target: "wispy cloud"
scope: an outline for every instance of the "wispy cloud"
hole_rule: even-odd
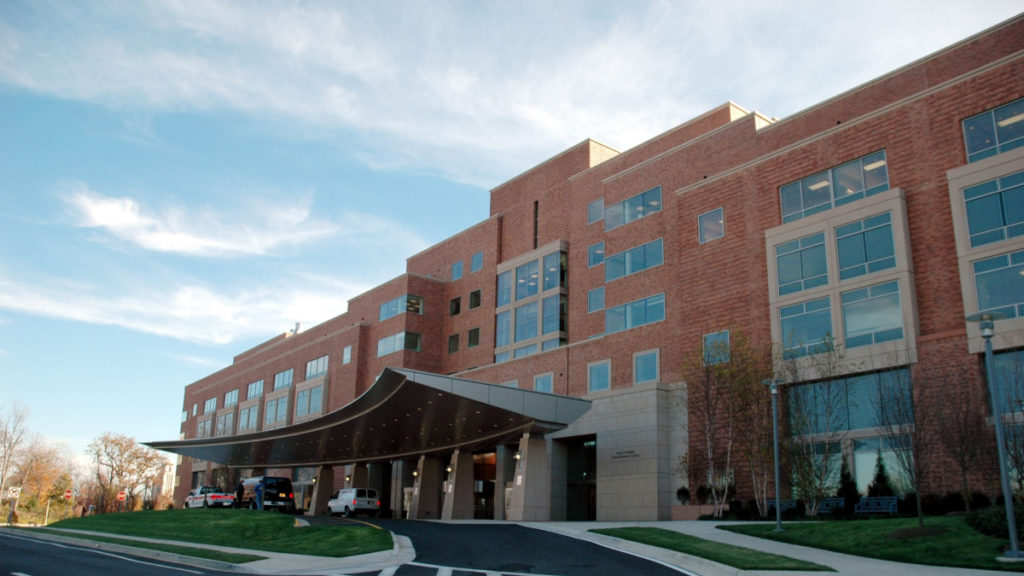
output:
[[[237,4],[225,1],[190,3],[169,0],[140,3],[29,3],[0,11],[0,81],[34,91],[130,110],[159,112],[233,110],[303,126],[299,133],[343,134],[346,146],[372,165],[430,169],[462,181],[491,185],[589,135],[626,148],[729,99],[773,115],[787,115],[1017,13],[1020,4],[1012,0],[993,0],[981,11],[955,0],[914,0],[895,4],[874,0],[847,4],[786,0],[751,3],[702,0],[646,3],[538,2],[473,4],[419,3]]]
[[[108,196],[92,191],[84,183],[76,183],[64,198],[77,226],[103,229],[118,238],[152,251],[214,257],[265,254],[279,246],[307,243],[339,233],[338,225],[312,218],[309,197],[287,204],[250,207],[247,212],[218,212],[212,209],[195,210],[173,205],[156,208],[145,206],[133,198]]]
[[[246,337],[261,337],[290,329],[297,320],[305,325],[314,325],[345,311],[349,299],[365,291],[369,286],[336,281],[297,288],[281,285],[259,290],[217,291],[198,285],[180,286],[168,289],[154,288],[147,292],[112,296],[97,287],[83,285],[71,286],[58,280],[27,283],[0,277],[0,308],[48,317],[102,325],[110,325],[191,342],[224,344]]]

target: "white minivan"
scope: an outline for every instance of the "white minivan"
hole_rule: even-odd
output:
[[[328,513],[332,515],[341,514],[347,517],[362,513],[375,517],[378,513],[380,508],[380,500],[375,489],[359,488],[347,488],[335,492],[328,503]]]

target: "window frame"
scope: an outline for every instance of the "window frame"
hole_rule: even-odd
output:
[[[652,382],[656,383],[660,381],[660,348],[656,348],[647,350],[634,352],[632,356],[633,378],[633,384],[636,385]],[[654,377],[642,380],[641,381],[639,363],[642,359],[648,358],[653,355],[654,357]]]
[[[720,207],[706,212],[698,216],[698,238],[699,244],[703,244],[725,237],[724,207]],[[720,226],[718,230],[711,230],[711,233],[705,233],[705,222],[716,223]],[[713,219],[717,213],[717,219]]]
[[[892,187],[889,172],[887,150],[883,148],[790,182],[779,187],[780,210],[783,224],[790,223],[884,192]],[[840,197],[837,193],[836,187],[837,174],[855,164],[859,166],[859,176],[864,187]],[[827,187],[827,200],[807,205],[808,192],[816,192]],[[793,192],[798,193],[801,209],[787,212],[787,194],[791,197]],[[872,185],[867,184],[869,172],[873,173],[884,168],[885,177]]]
[[[999,128],[1004,127],[999,125],[1009,120],[1015,120],[1007,125],[1024,121],[1021,117],[1024,113],[1024,98],[1018,98],[964,119],[961,123],[965,154],[968,164],[983,160],[1024,146],[1024,125],[1017,127],[1022,129],[1020,135],[1003,141]],[[996,144],[990,146],[971,151],[968,123],[974,120],[987,121],[988,127],[992,128],[992,137]],[[1005,115],[1003,119],[996,120],[999,115]]]
[[[588,393],[600,392],[612,389],[612,374],[611,359],[610,358],[587,363],[587,387]],[[594,388],[594,369],[604,367],[606,375],[606,381],[602,387],[598,388]]]
[[[536,375],[535,375],[533,379],[533,390],[539,392],[546,393],[550,394],[553,393],[554,373],[552,372],[548,372]],[[538,386],[538,382],[542,379],[547,378],[547,390],[541,390]]]

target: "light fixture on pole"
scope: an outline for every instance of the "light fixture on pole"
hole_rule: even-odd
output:
[[[775,491],[775,499],[776,525],[775,532],[782,532],[781,519],[781,500],[780,477],[779,452],[778,425],[778,387],[781,382],[775,378],[767,379],[762,382],[769,387],[772,401],[772,412],[774,455]]]
[[[966,321],[978,323],[984,342],[985,350],[984,354],[985,364],[986,380],[992,408],[992,416],[997,445],[999,469],[1010,542],[1010,548],[1005,555],[1010,558],[1024,558],[1019,549],[1012,492],[1007,470],[1007,457],[1004,437],[1002,430],[1002,416],[1000,412],[995,379],[993,354],[991,340],[994,334],[994,321],[1007,318],[1005,314],[996,312],[981,312],[967,317]]]

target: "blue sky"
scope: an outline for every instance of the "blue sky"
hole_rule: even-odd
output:
[[[589,136],[622,151],[729,100],[770,116],[785,117],[998,23],[1020,11],[1019,1],[857,1],[497,2],[385,1],[377,2],[3,1],[0,5],[0,403],[28,407],[30,429],[82,453],[88,441],[109,430],[147,441],[177,438],[184,385],[230,363],[234,355],[300,323],[307,327],[343,313],[348,299],[403,272],[405,258],[488,217],[488,190]]]

